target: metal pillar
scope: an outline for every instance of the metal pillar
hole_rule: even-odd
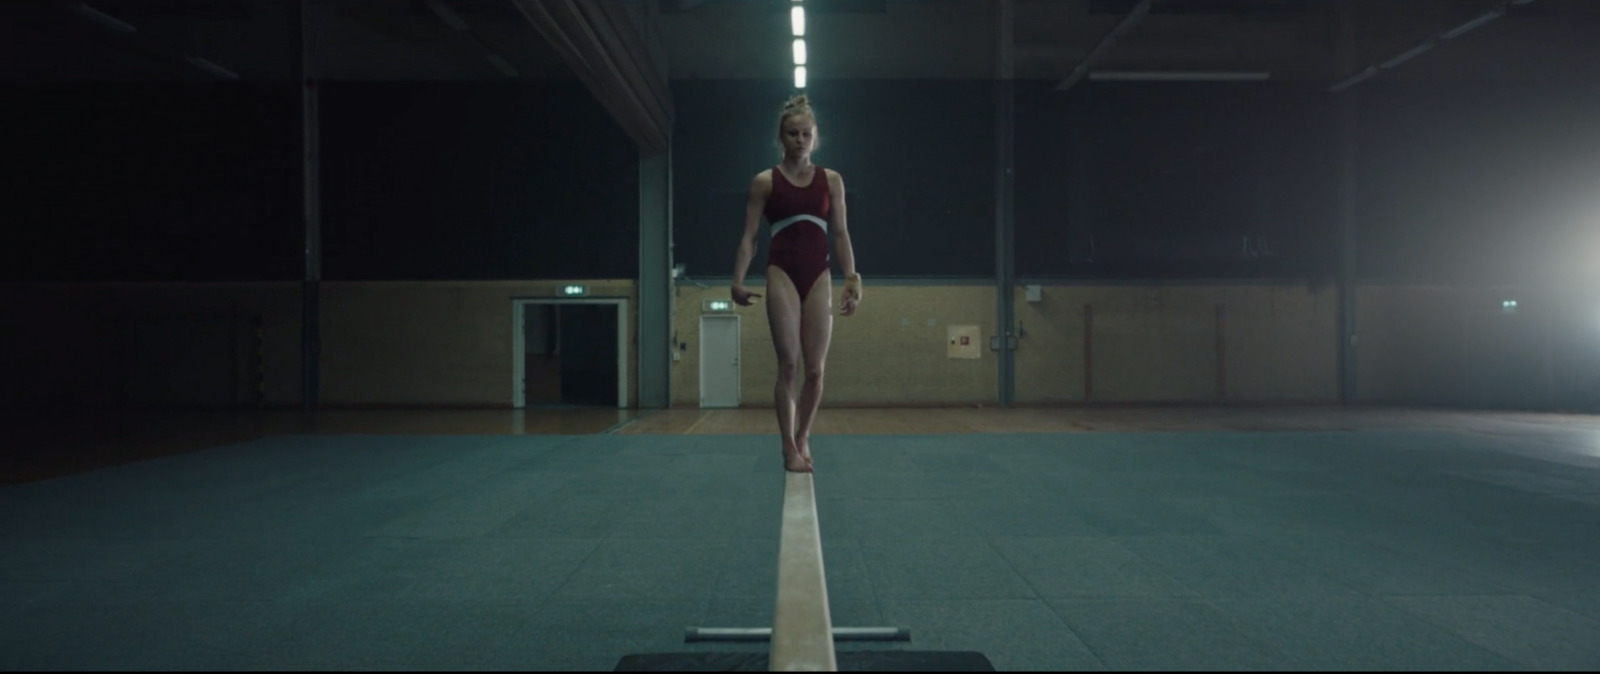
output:
[[[1339,250],[1339,280],[1340,310],[1338,315],[1339,343],[1339,396],[1342,404],[1353,404],[1358,400],[1357,363],[1357,349],[1359,345],[1356,316],[1357,310],[1357,243],[1359,168],[1359,92],[1346,92],[1338,98],[1338,129],[1340,153],[1339,174],[1339,217],[1340,227]],[[1357,16],[1355,7],[1342,6],[1340,46],[1341,59],[1346,66],[1354,63],[1357,34]]]
[[[671,138],[669,134],[666,151],[657,153],[641,147],[639,168],[640,204],[638,339],[638,388],[637,407],[643,409],[664,409],[669,406],[670,344],[672,313],[671,271],[672,264],[670,244],[671,228]]]
[[[292,58],[293,62],[292,77],[300,100],[302,151],[304,250],[304,274],[302,290],[302,315],[303,409],[309,411],[317,408],[320,388],[320,289],[322,250],[320,235],[320,225],[318,91],[307,66],[306,26],[307,22],[307,0],[298,0],[291,8]]]
[[[996,205],[995,211],[997,309],[997,328],[991,340],[991,350],[998,353],[998,404],[1008,407],[1015,399],[1014,355],[1016,346],[1015,319],[1014,182],[1014,71],[1013,36],[1015,0],[1001,0],[997,5],[997,68],[995,88],[996,160],[994,176]]]

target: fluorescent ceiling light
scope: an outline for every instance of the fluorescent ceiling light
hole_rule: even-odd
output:
[[[1089,74],[1090,79],[1096,81],[1263,81],[1270,78],[1270,72],[1172,71],[1094,71]]]
[[[806,87],[807,74],[805,66],[796,66],[795,71],[795,87],[801,89]]]
[[[795,39],[793,47],[793,56],[795,65],[805,65],[807,62],[807,56],[806,45],[804,39]]]
[[[798,37],[805,35],[805,17],[804,10],[802,6],[797,5],[791,8],[791,22],[793,35]]]

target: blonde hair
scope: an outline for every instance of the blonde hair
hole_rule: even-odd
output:
[[[786,101],[780,114],[777,133],[779,146],[782,147],[781,140],[783,133],[783,124],[793,117],[806,116],[811,118],[813,125],[817,125],[817,118],[807,95],[802,93],[791,98]],[[820,134],[816,133],[814,137],[813,150],[820,148]]]

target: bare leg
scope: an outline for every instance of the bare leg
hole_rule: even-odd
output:
[[[795,401],[792,376],[787,381],[781,375],[775,389],[775,404],[782,441],[782,446],[786,470],[796,472],[810,472],[811,467],[808,459],[803,453],[794,438]]]
[[[801,307],[798,293],[786,273],[774,266],[768,266],[767,308],[770,328],[778,363],[778,375],[774,391],[775,408],[781,436],[786,471],[809,472],[812,467],[801,453],[795,441],[795,427],[796,405],[794,390],[800,352]]]
[[[831,340],[832,323],[831,276],[825,272],[816,281],[803,304],[800,325],[800,340],[805,362],[805,377],[798,406],[794,438],[797,447],[807,461],[812,461],[808,441],[811,428],[819,408],[822,395],[824,366]]]

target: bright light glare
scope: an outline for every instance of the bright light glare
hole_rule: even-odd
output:
[[[795,87],[802,89],[806,87],[806,66],[796,66],[795,73]]]
[[[793,35],[798,37],[805,35],[805,16],[803,7],[797,5],[791,8],[791,20]]]
[[[807,61],[807,54],[806,45],[804,39],[795,39],[793,49],[794,61],[796,65],[805,65]]]

